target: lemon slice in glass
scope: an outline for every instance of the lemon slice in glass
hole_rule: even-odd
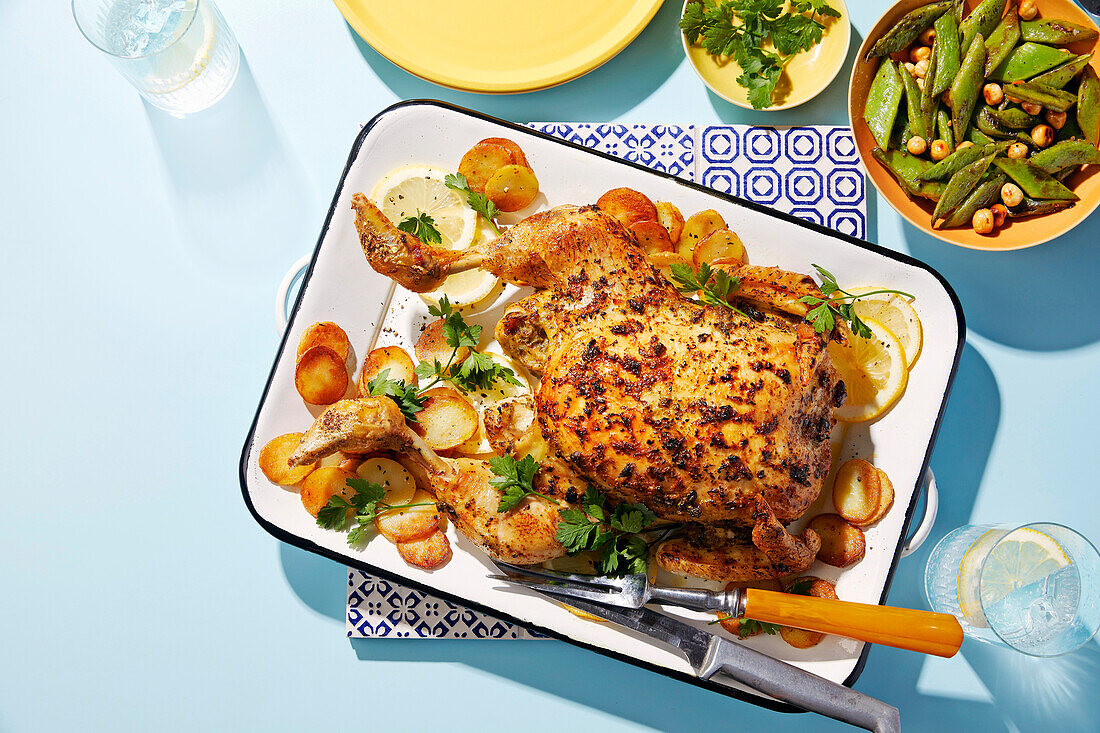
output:
[[[844,405],[834,413],[838,419],[847,422],[866,422],[881,416],[894,404],[904,391],[908,380],[908,375],[903,346],[896,335],[878,321],[869,318],[866,323],[872,334],[868,340],[849,333],[847,344],[829,343],[827,347],[833,362],[847,388],[847,395]]]
[[[921,352],[923,341],[923,331],[921,322],[909,299],[895,293],[878,293],[854,301],[853,308],[858,316],[863,320],[872,319],[882,324],[894,334],[903,345],[907,367],[911,369]],[[848,291],[856,295],[884,289],[880,286],[854,288]]]

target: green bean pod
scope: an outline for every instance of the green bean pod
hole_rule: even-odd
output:
[[[1075,24],[1065,20],[1045,18],[1021,22],[1021,36],[1024,41],[1046,44],[1064,45],[1080,41],[1089,41],[1097,39],[1098,34],[1095,29]]]
[[[902,78],[905,91],[907,113],[911,134],[927,139],[927,132],[921,106],[921,91],[914,76],[903,68],[899,72]]]
[[[944,184],[938,181],[926,181],[921,178],[922,174],[933,164],[929,160],[898,150],[887,150],[877,147],[872,152],[873,156],[891,173],[906,192],[911,196],[924,198],[934,201],[938,201],[943,192]]]
[[[1003,109],[990,109],[988,113],[991,118],[1001,127],[1011,130],[1018,130],[1031,128],[1038,123],[1038,119],[1018,107],[1007,107]]]
[[[1033,198],[1047,200],[1078,200],[1078,196],[1051,176],[1032,165],[1029,161],[1006,158],[1000,158],[993,161],[996,166],[1007,175],[1029,196]]]
[[[949,148],[953,151],[956,144],[950,121],[950,113],[942,106],[938,106],[936,113],[936,124],[938,137],[946,142]]]
[[[1077,95],[1064,91],[1029,82],[1016,82],[1003,88],[1006,97],[1011,97],[1026,102],[1037,104],[1045,108],[1061,112],[1067,112],[1077,101]]]
[[[888,147],[904,88],[896,66],[892,59],[885,58],[881,61],[865,101],[864,118],[879,147]]]
[[[931,217],[932,226],[938,228],[938,222],[959,206],[973,191],[975,187],[983,177],[994,160],[995,154],[986,156],[956,172],[948,181]]]
[[[1076,202],[1067,200],[1038,200],[1025,196],[1021,203],[1009,211],[1009,216],[1013,218],[1023,218],[1033,216],[1038,216],[1058,212],[1073,207]]]
[[[964,56],[968,51],[973,40],[980,34],[984,39],[988,38],[1000,21],[1005,11],[1007,0],[984,0],[962,21],[959,28],[961,36],[961,49]]]
[[[1086,164],[1100,164],[1100,150],[1085,140],[1066,140],[1057,143],[1046,149],[1032,155],[1029,160],[1032,165],[1045,173],[1053,175],[1065,169]]]
[[[943,226],[947,228],[965,225],[971,222],[974,213],[980,209],[987,208],[998,202],[1000,198],[1000,191],[1006,180],[1004,175],[996,175],[979,184],[954,211],[947,218]]]
[[[1093,54],[1088,54],[1079,56],[1057,67],[1032,78],[1029,83],[1043,85],[1055,89],[1062,89],[1088,65]]]
[[[991,115],[996,111],[983,103],[974,116],[974,124],[981,132],[994,139],[1014,139],[1016,135],[1015,131],[1001,126]]]
[[[902,50],[909,46],[922,32],[933,24],[936,19],[952,8],[953,3],[949,0],[945,0],[916,8],[906,15],[877,41],[868,52],[865,61],[869,61],[875,57],[887,56]]]
[[[964,135],[970,123],[970,119],[983,84],[983,72],[986,50],[983,35],[978,34],[974,39],[950,88],[950,97],[952,109],[952,126],[956,137],[960,138]]]
[[[1078,102],[1076,119],[1085,139],[1095,146],[1100,145],[1100,80],[1095,69],[1091,66],[1086,66],[1083,72],[1078,91]]]
[[[930,144],[935,137],[936,125],[936,114],[939,104],[939,100],[933,93],[933,80],[937,61],[935,51],[936,42],[933,41],[932,53],[929,60],[929,67],[924,79],[924,83],[921,89],[920,102],[921,112],[926,141]]]
[[[1005,60],[1015,47],[1020,38],[1020,23],[1016,5],[1013,5],[990,36],[987,42],[987,58],[985,64],[985,76],[987,77]]]
[[[934,52],[937,57],[933,88],[933,94],[937,97],[949,88],[952,82],[957,75],[961,64],[961,54],[959,46],[958,26],[954,13],[948,12],[939,17],[935,22],[936,42]]]
[[[1029,79],[1073,59],[1075,55],[1066,50],[1033,43],[1024,43],[1014,48],[1007,56],[987,77],[991,79],[1008,83]]]
[[[994,139],[984,133],[975,126],[974,126],[969,129],[967,137],[968,140],[978,146],[985,146],[996,142]]]
[[[940,180],[949,178],[963,168],[985,157],[993,154],[999,150],[1006,150],[1009,143],[995,143],[988,145],[973,145],[962,148],[953,152],[941,161],[935,163],[922,174],[922,180]]]

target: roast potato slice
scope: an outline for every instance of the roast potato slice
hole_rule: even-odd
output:
[[[463,157],[459,165],[458,172],[464,176],[470,189],[479,193],[483,193],[490,178],[503,167],[516,164],[517,160],[509,148],[493,142],[481,141],[473,146]]]
[[[521,148],[518,143],[506,138],[496,137],[482,139],[479,143],[492,144],[499,145],[509,150],[513,157],[514,164],[530,168],[524,152]]]
[[[305,402],[315,405],[330,405],[341,399],[347,391],[349,378],[345,359],[340,358],[339,354],[329,346],[317,345],[308,349],[299,357],[295,370],[295,387]]]
[[[742,628],[745,619],[738,617],[733,617],[720,612],[719,617],[721,627],[730,633],[742,639],[758,635],[763,632],[758,623],[751,623]],[[763,580],[731,582],[726,585],[727,591],[737,588],[753,588],[779,592],[783,590],[781,583],[776,579],[767,579]]]
[[[713,232],[727,228],[725,221],[717,211],[711,209],[698,212],[687,219],[683,226],[681,234],[677,244],[677,252],[686,258],[692,260],[695,247]]]
[[[520,165],[506,165],[492,174],[485,186],[485,194],[502,212],[516,212],[528,207],[539,193],[539,183],[534,173],[530,168]]]
[[[658,215],[658,221],[666,230],[673,245],[677,244],[680,238],[685,222],[683,215],[678,208],[670,202],[656,202],[655,205]]]
[[[297,349],[297,358],[301,357],[303,353],[314,346],[323,345],[333,349],[345,363],[350,352],[350,342],[344,330],[333,322],[318,322],[309,326],[301,335]]]
[[[444,533],[438,529],[424,538],[407,542],[400,542],[396,544],[397,551],[404,561],[413,566],[428,570],[433,570],[445,564],[450,558],[452,553],[449,541]]]
[[[437,361],[442,365],[446,365],[451,356],[452,348],[447,342],[443,331],[444,321],[440,319],[427,324],[414,346],[415,355],[419,360],[431,363]],[[454,359],[453,364],[460,364],[469,354],[469,349],[463,345],[458,351]]]
[[[451,390],[436,388],[424,393],[427,398],[422,409],[416,415],[416,421],[412,426],[432,449],[441,451],[454,449],[467,441],[477,432],[479,425],[478,413],[468,400]]]
[[[406,468],[396,461],[382,456],[373,456],[365,459],[355,471],[358,477],[368,482],[381,486],[385,491],[384,501],[390,504],[402,504],[411,501],[413,496],[416,492],[416,485],[413,477]]]
[[[841,465],[837,473],[833,490],[833,503],[837,513],[847,521],[857,526],[870,523],[878,510],[881,492],[881,483],[878,470],[871,463],[861,459],[852,459]]]
[[[847,522],[844,518],[836,514],[822,514],[812,519],[807,526],[821,538],[821,547],[816,558],[830,565],[843,568],[852,565],[864,556],[866,544],[863,531]]]
[[[261,450],[258,457],[259,468],[269,480],[277,484],[288,486],[297,484],[313,471],[316,467],[316,463],[303,466],[290,466],[287,459],[297,450],[303,434],[299,432],[293,432],[278,436],[269,441]]]
[[[674,282],[671,272],[671,266],[678,263],[692,266],[691,260],[682,256],[677,252],[656,252],[647,255],[648,261],[656,267],[664,276],[670,282]]]
[[[422,539],[439,529],[440,515],[432,495],[422,490],[415,490],[409,498],[399,503],[412,503],[430,502],[430,505],[388,511],[378,516],[374,521],[379,533],[394,544]],[[387,494],[386,502],[393,504],[398,503],[389,499]]]
[[[743,263],[745,256],[745,247],[737,234],[728,229],[719,229],[709,234],[695,246],[692,255],[694,268],[698,270],[703,262],[714,265],[718,261]]]
[[[643,250],[648,254],[659,252],[671,252],[674,248],[666,228],[656,221],[648,220],[637,222],[629,228]]]
[[[806,630],[788,626],[780,626],[780,635],[791,646],[800,649],[811,648],[821,642],[826,635],[820,632]],[[826,580],[812,576],[806,576],[788,582],[784,591],[790,593],[794,584],[809,581],[809,585],[804,594],[819,598],[838,599],[834,585]]]
[[[878,521],[885,515],[892,505],[894,500],[894,488],[891,481],[885,472],[876,468],[879,481],[880,490],[878,504],[874,515],[860,526],[866,526],[874,523]]]
[[[394,346],[375,348],[365,355],[358,380],[359,393],[363,396],[369,396],[369,381],[383,371],[388,370],[388,379],[403,381],[407,384],[417,385],[418,379],[412,359],[404,349]]]
[[[597,206],[602,210],[617,219],[625,228],[629,229],[636,223],[642,221],[658,221],[658,216],[656,208],[651,200],[644,194],[629,188],[616,188],[605,193],[597,200]]]
[[[354,490],[347,486],[347,479],[356,478],[356,474],[336,466],[320,467],[308,475],[301,483],[301,500],[306,509],[312,516],[317,517],[321,509],[325,507],[332,496],[340,495],[349,500],[354,494]]]

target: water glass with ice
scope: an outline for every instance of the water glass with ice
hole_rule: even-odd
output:
[[[72,7],[78,27],[90,42],[108,55],[116,67],[152,105],[178,116],[203,110],[221,99],[231,87],[239,69],[240,53],[237,40],[212,0],[73,0]]]

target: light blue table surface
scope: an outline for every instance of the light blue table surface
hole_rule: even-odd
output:
[[[274,287],[290,264],[313,246],[358,126],[398,98],[436,97],[512,120],[783,123],[845,123],[846,66],[840,77],[814,102],[783,114],[747,113],[708,93],[682,58],[675,27],[680,4],[670,0],[648,29],[618,58],[578,81],[542,93],[505,97],[468,95],[437,88],[394,67],[357,38],[328,0],[220,1],[248,61],[231,95],[208,112],[180,121],[148,107],[80,35],[63,0],[7,0],[0,5],[0,238],[3,253],[0,466],[0,731],[163,730],[840,730],[832,720],[768,712],[558,642],[348,641],[344,634],[345,568],[273,540],[250,518],[238,490],[237,459],[278,342],[272,316]],[[945,245],[907,226],[886,204],[871,198],[871,239],[935,265],[959,292],[969,325],[968,340],[933,462],[942,494],[939,521],[926,547],[900,564],[889,600],[896,605],[922,606],[921,577],[930,546],[954,526],[973,521],[1059,520],[1098,540],[1096,416],[1100,405],[1100,326],[1095,295],[1100,276],[1100,218],[1051,244],[1016,253],[980,254]],[[1042,662],[967,641],[961,657],[945,662],[885,648],[875,648],[856,688],[900,706],[907,731],[1098,730],[1100,649],[1095,641],[1074,655]],[[884,3],[852,0],[853,54]]]

